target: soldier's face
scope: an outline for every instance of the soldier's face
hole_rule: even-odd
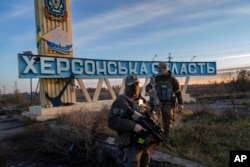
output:
[[[157,70],[158,68],[158,74],[161,75],[167,74],[167,69],[168,71],[167,67],[166,69],[162,67],[158,67]]]
[[[139,97],[140,90],[140,86],[139,82],[136,83],[130,86],[129,87],[130,90],[133,95],[133,97],[131,98],[136,99]]]

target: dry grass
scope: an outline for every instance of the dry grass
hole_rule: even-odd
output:
[[[97,166],[98,160],[98,156],[100,149],[95,141],[100,139],[104,139],[108,136],[114,136],[117,134],[108,128],[106,123],[107,121],[108,108],[104,106],[102,111],[98,112],[84,111],[72,111],[71,113],[62,115],[52,122],[38,123],[29,120],[28,131],[22,134],[14,136],[4,142],[1,143],[1,149],[4,154],[0,154],[0,158],[1,162],[5,161],[10,166],[17,166],[21,163],[27,166],[35,162],[35,166],[42,166],[46,164],[46,166],[72,166]],[[158,150],[169,153],[176,156],[185,158],[209,166],[228,166],[229,160],[229,150],[245,150],[250,148],[250,117],[236,115],[226,111],[223,115],[218,115],[207,109],[197,111],[185,110],[182,114],[178,114],[176,118],[176,124],[175,129],[170,139],[170,143],[173,149],[171,152],[163,148],[157,147]]]
[[[229,150],[245,150],[250,148],[250,144],[249,140],[250,136],[250,117],[246,117],[231,115],[218,115],[211,111],[204,110],[206,111],[197,111],[191,115],[186,115],[182,117],[183,122],[184,121],[183,125],[178,129],[176,129],[171,137],[170,142],[174,149],[171,153],[172,154],[204,164],[208,166],[228,166],[229,160]],[[158,149],[165,151],[162,147]]]
[[[188,110],[182,114],[178,114],[179,126],[176,127],[170,139],[170,143],[174,150],[171,152],[163,148],[157,148],[158,150],[172,154],[181,157],[195,161],[208,166],[227,166],[229,162],[229,150],[246,150],[246,148],[250,148],[250,143],[248,139],[250,138],[250,118],[228,114],[219,115],[209,110],[204,110],[192,112]],[[100,138],[104,133],[109,136],[115,136],[115,133],[108,128],[106,124],[107,114],[107,109],[99,113],[81,112],[75,112],[68,115],[63,115],[57,120],[57,124],[64,128],[63,133],[56,129],[57,135],[52,132],[50,143],[54,143],[54,151],[57,152],[60,158],[65,157],[68,163],[77,160],[78,165],[80,159],[83,163],[87,161],[92,163],[96,162],[95,156],[98,149],[92,141],[96,138]],[[74,145],[76,153],[75,154],[70,151],[70,146]],[[63,156],[61,152],[65,152]]]

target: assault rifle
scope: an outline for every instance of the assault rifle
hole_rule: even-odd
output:
[[[167,140],[162,134],[164,130],[161,127],[152,117],[148,112],[145,112],[144,115],[143,115],[138,112],[134,110],[131,110],[132,113],[133,111],[132,117],[133,119],[145,129],[146,129],[147,133],[148,133],[155,137],[157,141],[158,142],[163,143],[164,146],[171,151],[173,149],[167,144]]]
[[[154,75],[151,79],[150,84],[152,87],[152,91],[150,95],[150,100],[149,101],[152,106],[159,106],[158,92],[157,92],[155,79]]]
[[[132,117],[132,118],[135,122],[139,124],[145,129],[146,129],[146,133],[150,134],[156,138],[157,142],[159,142],[163,143],[163,145],[171,151],[173,149],[167,144],[167,140],[163,135],[164,130],[162,129],[160,124],[156,122],[153,118],[149,113],[150,111],[151,113],[150,109],[146,103],[146,99],[139,95],[138,100],[142,98],[143,104],[140,105],[140,110],[144,110],[141,112],[135,111],[138,109],[132,108],[131,108],[133,105],[130,100],[127,96],[124,96],[127,100],[131,107],[122,114],[122,117]],[[143,114],[143,115],[141,114],[142,112]]]

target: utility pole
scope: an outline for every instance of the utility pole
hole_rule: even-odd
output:
[[[154,61],[158,55],[156,53],[155,55],[152,59],[152,61]]]
[[[32,104],[32,78],[30,78],[30,98]],[[33,55],[33,52],[31,51],[24,51],[23,54],[32,55]]]
[[[172,59],[174,58],[171,56],[171,52],[168,53],[169,56],[167,57],[170,64],[171,60]]]
[[[18,96],[17,85],[17,81],[15,81],[15,89],[14,87],[15,91],[14,89],[14,95],[16,99],[16,104],[20,103],[19,102],[19,96],[18,98],[19,94]]]
[[[17,93],[17,81],[15,81],[15,90]]]
[[[32,104],[32,78],[30,78],[30,98]]]
[[[186,92],[189,80],[190,80],[190,76],[187,76],[186,78],[182,92],[184,94],[186,94]],[[193,56],[190,61],[191,63],[192,61],[196,56]]]

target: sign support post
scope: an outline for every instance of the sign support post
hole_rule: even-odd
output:
[[[42,55],[58,57],[64,57],[69,58],[73,57],[72,42],[71,19],[70,4],[70,0],[56,0],[58,1],[50,0],[34,0],[35,8],[35,12],[37,40],[37,45],[38,55]],[[60,79],[46,78],[40,78],[40,99],[41,105],[47,107],[52,105],[50,101],[45,97],[46,92],[50,97],[54,97],[58,95],[67,81],[67,78]],[[75,90],[70,84],[66,89],[62,96],[62,101],[69,103],[76,103]],[[71,84],[74,85],[74,79]]]

